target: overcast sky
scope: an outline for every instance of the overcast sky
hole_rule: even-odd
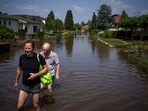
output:
[[[92,19],[93,12],[95,12],[97,15],[97,9],[103,4],[105,4],[111,6],[112,10],[112,14],[121,14],[122,11],[125,10],[129,16],[132,16],[144,14],[148,14],[148,0],[0,0],[0,11],[4,13],[11,14],[21,14],[38,15],[43,17],[46,18],[50,12],[51,11],[53,11],[56,19],[57,17],[63,21],[64,21],[66,14],[67,10],[72,10],[73,15],[73,19],[75,23],[81,23],[82,21],[87,22],[87,21]]]

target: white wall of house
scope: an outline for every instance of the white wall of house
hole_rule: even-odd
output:
[[[8,27],[10,29],[12,29],[16,32],[18,32],[18,21],[17,20],[13,20],[1,19],[0,17],[0,25],[4,25]]]
[[[38,29],[39,29],[39,25],[38,24],[34,24],[28,23],[26,24],[27,30],[26,34],[36,34],[36,31],[35,33],[33,27],[36,26],[37,28]]]

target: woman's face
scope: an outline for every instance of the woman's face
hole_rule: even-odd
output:
[[[25,54],[29,57],[31,57],[33,54],[33,48],[31,43],[26,43],[24,47]]]

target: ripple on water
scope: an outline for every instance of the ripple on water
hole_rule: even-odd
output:
[[[61,77],[59,81],[56,82],[53,99],[54,97],[55,102],[49,104],[45,101],[42,101],[41,107],[43,111],[103,111],[147,111],[148,108],[144,105],[146,98],[147,97],[144,92],[146,88],[146,76],[133,65],[128,63],[128,61],[124,58],[119,57],[115,48],[110,48],[98,42],[92,45],[90,40],[89,43],[87,38],[79,36],[79,37],[74,39],[70,42],[66,42],[65,45],[63,41],[60,45],[60,49],[54,45],[52,46],[57,52],[59,56],[61,65],[60,74]],[[16,106],[18,93],[13,90],[13,84],[15,76],[15,72],[18,61],[19,56],[23,51],[17,51],[11,59],[7,59],[3,61],[0,61],[0,88],[1,86],[0,95],[0,105],[2,105],[2,111],[12,111]],[[27,102],[26,111],[32,110],[32,103],[30,98]],[[8,108],[5,104],[9,104]]]

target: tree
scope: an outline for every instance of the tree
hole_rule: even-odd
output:
[[[81,30],[81,25],[78,23],[76,23],[75,26],[76,30]]]
[[[121,21],[129,18],[126,12],[124,11],[126,10],[123,10],[121,16]]]
[[[65,21],[65,29],[68,30],[73,30],[74,28],[73,15],[71,10],[68,10],[66,14]]]
[[[95,29],[97,29],[97,17],[94,11],[93,14],[92,19],[90,25],[90,30]]]
[[[55,30],[61,31],[60,30],[64,29],[64,25],[62,21],[63,20],[57,19],[55,19]]]
[[[131,18],[123,19],[121,20],[123,21],[120,21],[119,25],[124,28],[126,29],[126,39],[127,37],[127,29],[129,28],[131,30],[132,34],[132,41],[134,38],[133,37],[133,33],[136,29],[138,25],[138,21],[137,17],[129,17]]]
[[[133,33],[137,27],[138,23],[137,25],[138,22],[137,19],[138,21],[137,17],[130,17],[129,20],[129,28],[131,29],[132,33],[132,41],[134,38],[133,37]]]
[[[50,11],[49,15],[47,16],[54,20],[55,19],[53,11]]]
[[[142,15],[144,16],[140,16],[138,20],[138,26],[141,27],[141,33],[140,38],[142,41],[142,38],[143,30],[147,30],[146,29],[148,25],[148,15]]]
[[[100,29],[106,29],[110,26],[108,25],[111,25],[112,17],[111,18],[112,11],[111,7],[105,4],[103,4],[103,6],[102,4],[98,10],[97,9],[98,13],[98,25]]]
[[[85,24],[85,22],[83,20],[81,23],[81,26],[84,26]]]
[[[45,21],[46,21],[46,29],[49,30],[54,30],[55,29],[54,18],[54,14],[52,10],[48,15]]]
[[[46,25],[45,23],[46,27],[46,28],[48,31],[53,30],[54,30],[55,27],[54,20],[49,17],[47,17],[46,20]]]
[[[127,32],[129,25],[129,20],[127,19],[123,19],[123,20],[119,22],[119,26],[123,28],[125,28],[126,32],[125,37],[127,40]]]
[[[126,29],[126,33],[125,37],[127,40],[127,32],[129,25],[129,19],[128,21],[129,18],[126,12],[124,11],[126,10],[123,10],[121,16],[121,21],[119,22],[119,26],[125,28]]]

